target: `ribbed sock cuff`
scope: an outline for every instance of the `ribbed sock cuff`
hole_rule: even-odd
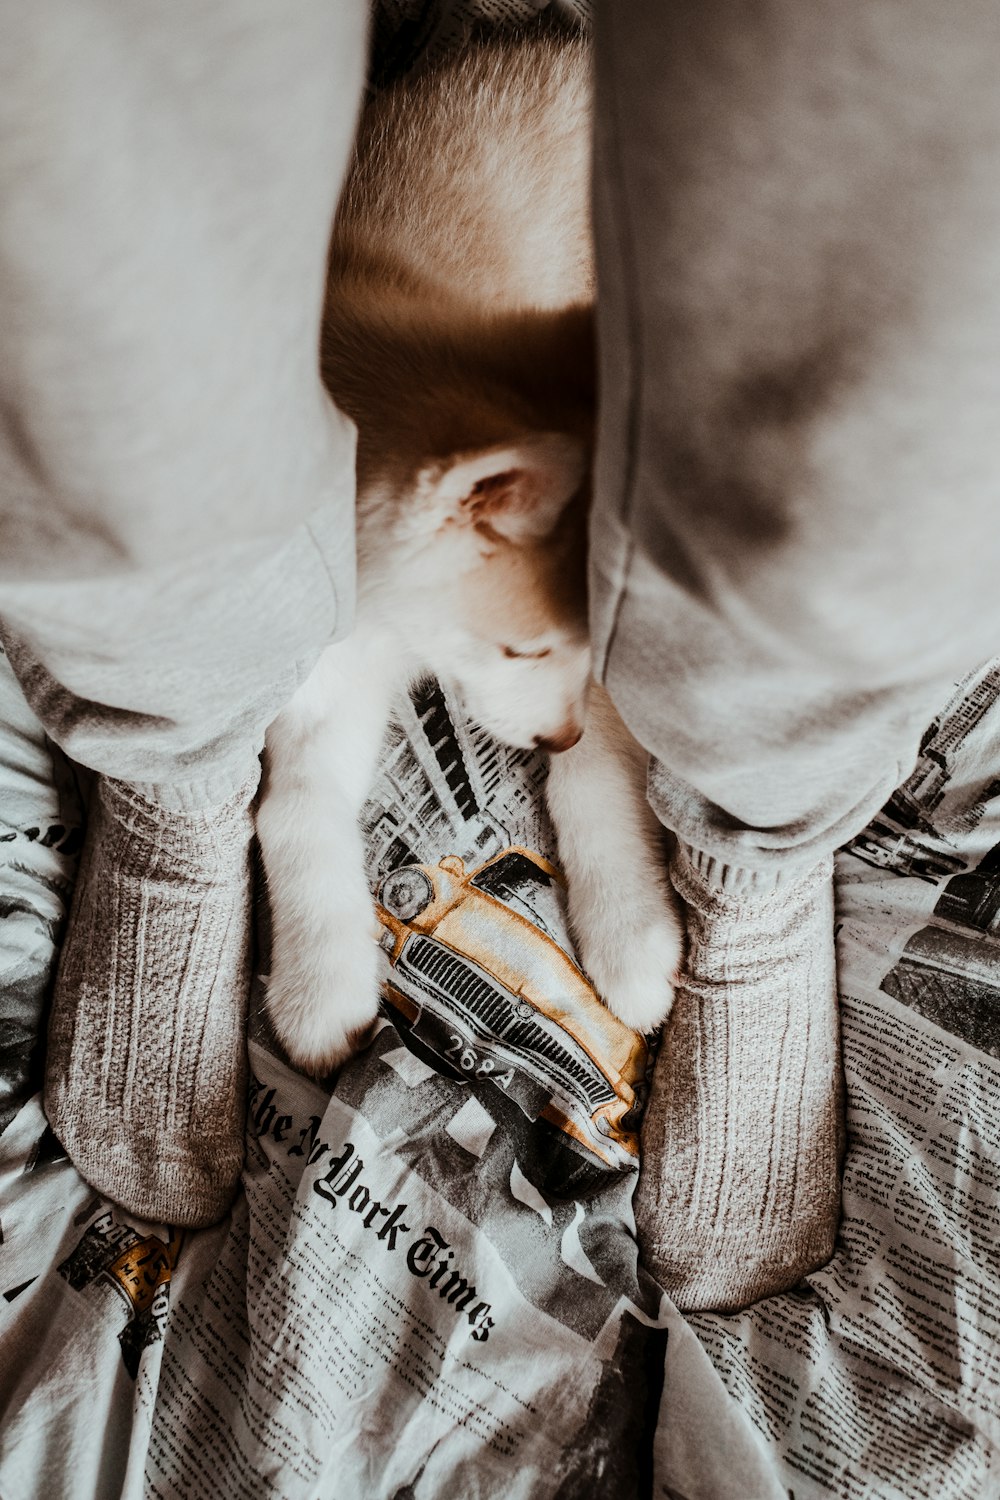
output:
[[[701,851],[686,843],[682,843],[678,846],[690,868],[700,877],[704,885],[712,890],[734,895],[747,894],[767,894],[796,885],[814,870],[828,865],[828,857],[818,862],[811,860],[806,864],[795,862],[754,869],[727,862],[715,855]]]
[[[251,757],[242,760],[236,765],[216,770],[202,778],[176,782],[134,783],[116,783],[120,786],[126,786],[148,802],[167,812],[195,816],[211,813],[238,800],[245,805],[255,792],[260,780],[261,768],[259,759]]]

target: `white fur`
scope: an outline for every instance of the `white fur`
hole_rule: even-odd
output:
[[[358,630],[348,642],[329,648],[267,735],[264,790],[257,812],[257,830],[267,877],[271,911],[271,961],[267,1006],[277,1033],[294,1063],[312,1072],[323,1073],[342,1063],[376,1014],[378,1002],[376,923],[366,876],[358,816],[369,787],[398,676],[398,659],[393,638]]]
[[[552,758],[547,787],[548,805],[558,836],[560,857],[567,880],[570,923],[583,966],[608,1007],[637,1031],[651,1032],[668,1014],[683,949],[683,927],[665,872],[665,835],[646,798],[647,756],[622,723],[603,688],[593,684],[588,701],[585,733],[578,745]]]
[[[392,559],[392,539],[383,535],[378,554],[362,572],[358,625],[351,639],[326,649],[315,670],[268,732],[265,785],[257,820],[272,909],[272,956],[267,1005],[277,1032],[294,1063],[320,1074],[343,1062],[378,1012],[375,924],[357,820],[370,787],[393,696],[425,670],[454,686],[482,723],[513,743],[526,745],[583,712],[590,664],[586,643],[551,632],[548,658],[511,660],[488,641],[472,639],[454,616],[460,545],[413,546]],[[645,799],[646,757],[625,729],[602,689],[592,684],[586,711],[586,731],[578,745],[551,759],[548,799],[568,883],[570,920],[583,965],[610,1008],[638,1031],[652,1030],[670,1010],[683,933],[665,878],[662,832]]]

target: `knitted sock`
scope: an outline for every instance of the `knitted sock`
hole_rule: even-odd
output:
[[[681,1309],[731,1311],[790,1287],[831,1258],[839,1216],[842,1094],[834,941],[832,860],[807,873],[766,884],[680,845],[673,857],[670,877],[687,910],[689,950],[656,1064],[643,1133],[643,1161],[635,1201],[637,1227],[646,1265]]]
[[[46,1065],[45,1106],[51,1126],[89,1184],[142,1218],[188,1227],[210,1223],[223,1216],[236,1190],[243,1159],[246,1074],[246,1005],[250,974],[250,844],[254,825],[249,809],[258,781],[257,768],[241,788],[212,805],[213,788],[139,788],[104,778],[95,779],[84,848],[53,998]]]

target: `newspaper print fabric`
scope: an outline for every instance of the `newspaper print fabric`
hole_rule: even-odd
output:
[[[838,858],[838,963],[849,1116],[842,1221],[835,1258],[795,1295],[773,1298],[733,1318],[707,1314],[689,1319],[731,1392],[751,1418],[794,1500],[830,1495],[898,1500],[985,1500],[1000,1493],[1000,986],[1000,665],[992,661],[962,684],[926,732],[914,771],[872,823]]]
[[[79,805],[74,784],[63,762],[60,787],[53,783],[53,762],[35,721],[0,650],[0,830],[0,1037],[0,1132],[39,1085],[41,1059],[38,1041],[56,948],[71,894],[76,857],[81,842]]]
[[[0,1495],[65,1500],[94,1496],[485,1497],[872,1497],[985,1497],[997,1494],[1000,1409],[998,1230],[1000,1219],[1000,1077],[994,1024],[1000,887],[993,870],[1000,839],[1000,664],[973,677],[929,729],[913,776],[839,862],[839,934],[849,1126],[842,1230],[831,1266],[741,1315],[680,1317],[637,1264],[630,1203],[645,1065],[641,1041],[602,1021],[568,944],[540,761],[489,742],[429,683],[400,708],[363,821],[388,983],[380,1026],[361,1056],[322,1086],[294,1074],[276,1053],[256,989],[245,1187],[226,1223],[192,1234],[134,1221],[82,1183],[47,1127],[37,1097],[15,1104],[0,1150]],[[70,881],[73,854],[25,837],[45,880]],[[36,827],[60,827],[53,786],[38,778]],[[572,1004],[554,1015],[545,984],[573,972]]]

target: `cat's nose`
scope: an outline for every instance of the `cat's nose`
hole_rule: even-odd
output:
[[[563,726],[555,735],[547,737],[539,736],[535,737],[535,746],[547,753],[558,753],[568,750],[578,743],[582,735],[582,727],[574,723]]]

